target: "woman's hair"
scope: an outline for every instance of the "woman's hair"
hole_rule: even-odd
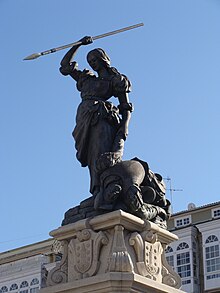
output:
[[[90,55],[92,54],[100,60],[108,67],[110,67],[110,59],[106,52],[102,49],[101,48],[97,48],[92,50],[87,54],[87,61],[89,56]]]
[[[110,66],[110,59],[106,52],[102,49],[101,48],[97,48],[92,50],[87,54],[87,61],[90,54],[93,55],[106,66],[107,69],[109,74],[112,75],[119,76],[119,84],[117,85],[118,89],[118,91],[123,91],[130,92],[131,88],[131,84],[129,80],[126,75],[122,74],[120,74],[116,68]]]
[[[100,48],[98,48],[91,50],[87,55],[87,60],[88,62],[88,57],[91,53],[92,54],[102,62],[103,62],[103,63],[107,68],[109,73],[115,75],[116,75],[120,74],[116,68],[115,67],[111,67],[110,64],[110,58],[104,50]]]

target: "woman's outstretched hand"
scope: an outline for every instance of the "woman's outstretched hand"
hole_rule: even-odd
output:
[[[88,45],[94,42],[93,41],[93,40],[91,36],[86,36],[84,37],[78,41],[82,42],[82,45]]]

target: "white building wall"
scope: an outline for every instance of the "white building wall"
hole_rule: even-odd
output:
[[[48,258],[42,255],[34,256],[1,265],[0,268],[0,293],[4,293],[8,289],[12,293],[18,292],[27,293],[34,293],[38,290],[33,288],[40,288],[42,280],[42,266],[48,262]],[[13,284],[17,285],[18,289],[10,290],[10,289]],[[15,285],[12,287],[16,288]]]
[[[197,225],[197,226],[199,230],[202,234],[202,244],[203,256],[204,278],[204,284],[205,290],[212,290],[216,288],[220,288],[220,219],[219,219],[207,222]],[[208,248],[208,252],[206,247],[211,247],[212,245],[212,248]],[[216,238],[212,237],[216,235]],[[210,243],[206,243],[209,238],[208,242]]]
[[[195,262],[195,249],[196,251],[195,245],[198,246],[197,237],[197,230],[194,226],[190,226],[177,230],[171,231],[179,237],[179,240],[174,242],[169,245],[173,248],[174,264],[174,268],[177,273],[181,266],[179,263],[180,261],[180,255],[185,255],[185,256],[189,255],[189,263],[184,264],[184,257],[182,260],[182,269],[186,268],[186,271],[180,272],[184,277],[181,278],[182,282],[182,290],[188,293],[200,293],[199,273],[198,268],[199,268],[198,264],[199,260],[196,255],[196,265]],[[183,247],[187,247],[184,250]],[[185,258],[186,262],[188,258]]]

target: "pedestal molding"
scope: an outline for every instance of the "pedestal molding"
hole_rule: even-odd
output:
[[[148,292],[182,292],[173,290],[179,288],[181,284],[180,278],[167,263],[165,256],[165,249],[168,244],[177,239],[177,236],[159,227],[155,224],[141,219],[135,216],[119,210],[113,212],[79,221],[59,228],[49,233],[58,241],[62,241],[64,253],[62,260],[53,270],[49,272],[47,279],[47,284],[48,288],[57,288],[55,292],[59,292],[59,285],[63,288],[60,292],[76,293],[76,284],[84,284],[80,288],[80,292],[98,292],[102,293],[107,292],[145,292],[143,288]],[[152,281],[158,287],[170,285],[170,291],[156,291],[152,288],[147,291]],[[87,286],[88,282],[92,281],[95,276],[100,283],[95,285],[96,289],[94,290]],[[118,291],[118,284],[123,282],[122,291]],[[137,284],[141,291],[135,289],[136,280],[138,280]],[[73,286],[71,290],[67,289],[70,283]],[[87,291],[81,291],[84,285]],[[124,280],[129,276],[129,282]]]

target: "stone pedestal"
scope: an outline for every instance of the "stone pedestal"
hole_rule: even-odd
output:
[[[119,210],[113,212],[79,221],[73,224],[69,224],[53,231],[49,234],[62,243],[64,255],[61,261],[53,270],[49,272],[47,279],[47,288],[41,289],[41,293],[54,293],[58,292],[63,293],[112,292],[116,293],[125,292],[141,293],[145,292],[149,293],[164,292],[170,293],[184,292],[179,290],[181,283],[180,278],[167,263],[164,252],[166,245],[177,239],[177,236],[165,230],[150,222],[146,222],[139,218],[123,211]]]

